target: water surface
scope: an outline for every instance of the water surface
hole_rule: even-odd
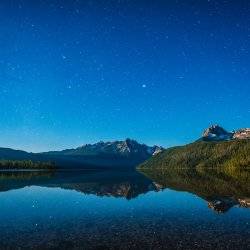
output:
[[[243,173],[238,179],[237,185],[233,186],[230,176],[210,174],[202,175],[194,174],[185,175],[184,171],[169,174],[139,173],[135,171],[121,172],[117,171],[95,172],[30,172],[0,173],[0,240],[2,249],[135,249],[192,249],[197,248],[216,249],[250,249],[250,196],[248,180],[248,173]],[[211,177],[217,178],[212,182]]]

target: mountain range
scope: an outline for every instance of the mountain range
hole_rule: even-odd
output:
[[[146,169],[150,170],[157,169],[181,168],[196,169],[206,169],[219,167],[220,168],[228,168],[232,169],[237,168],[250,168],[250,128],[241,129],[231,132],[226,131],[226,130],[218,125],[213,125],[204,131],[201,138],[194,142],[183,146],[173,147],[165,150],[161,153],[151,158],[139,166],[139,169]]]
[[[250,139],[250,128],[238,129],[240,130],[229,132],[227,131],[223,128],[218,125],[212,125],[203,132],[201,140],[206,141],[227,141],[241,139]]]
[[[229,132],[218,125],[212,125],[203,132],[202,137],[190,144],[183,146],[166,149],[159,146],[148,146],[131,139],[127,139],[123,141],[119,141],[105,142],[101,141],[94,144],[88,144],[72,149],[68,149],[60,151],[52,151],[40,153],[30,153],[23,151],[6,148],[0,148],[0,160],[22,161],[27,160],[34,162],[50,162],[58,168],[81,169],[97,169],[110,168],[123,169],[134,168],[138,165],[143,164],[139,167],[148,168],[157,166],[166,167],[200,167],[231,166],[236,164],[241,165],[250,165],[250,128],[240,129],[235,131]],[[4,162],[3,166],[6,166],[6,162]],[[28,167],[32,164],[27,163]],[[20,163],[16,163],[15,166]]]
[[[59,168],[77,168],[75,169],[84,168],[114,168],[112,167],[121,168],[132,168],[148,159],[153,155],[155,155],[163,150],[163,148],[158,146],[148,146],[144,144],[141,144],[134,140],[128,139],[123,141],[103,142],[102,141],[94,144],[87,144],[77,148],[73,149],[68,149],[60,151],[52,151],[40,153],[30,153],[23,151],[6,148],[0,148],[0,160],[27,160],[45,162],[49,161],[54,163]]]

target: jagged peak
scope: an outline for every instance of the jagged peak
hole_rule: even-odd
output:
[[[250,139],[250,128],[243,128],[241,129],[240,129],[234,132],[233,138],[236,139]]]
[[[204,130],[203,135],[204,136],[208,136],[210,134],[220,135],[223,134],[228,134],[229,132],[224,129],[224,128],[217,124],[213,124],[215,125],[212,125],[208,128]]]
[[[67,151],[68,153],[73,154],[80,154],[78,155],[86,154],[84,155],[93,154],[107,154],[122,155],[127,156],[133,154],[140,155],[146,157],[157,154],[163,150],[163,148],[158,146],[148,146],[145,144],[141,144],[135,140],[133,139],[127,138],[124,140],[109,141],[105,142],[101,141],[93,144],[86,144],[79,147],[78,148]]]
[[[232,132],[229,132],[219,125],[217,124],[215,124],[204,130],[203,134],[202,135],[202,140],[209,141],[222,141],[236,139],[250,139],[250,128],[246,128],[235,130],[237,131],[233,130]]]
[[[202,139],[204,140],[211,141],[216,141],[231,140],[233,135],[233,133],[229,132],[219,125],[217,124],[213,124],[215,125],[211,125],[209,128],[205,129],[202,135]]]

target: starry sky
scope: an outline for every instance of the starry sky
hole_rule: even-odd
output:
[[[250,1],[246,0],[227,1],[223,0],[137,0],[96,1],[80,0],[0,0],[0,146],[16,148],[34,152],[75,147],[87,143],[110,140],[132,138],[144,143],[169,146],[187,143],[199,137],[203,129],[216,122],[229,130],[250,126]]]

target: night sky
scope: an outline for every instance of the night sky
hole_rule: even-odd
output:
[[[128,137],[150,145],[157,144],[168,146],[187,143],[199,137],[203,129],[214,123],[218,123],[229,130],[250,126],[250,1],[201,0],[129,1],[96,1],[10,0],[0,0],[0,146],[22,149],[35,152],[73,147],[102,140],[124,139]]]

